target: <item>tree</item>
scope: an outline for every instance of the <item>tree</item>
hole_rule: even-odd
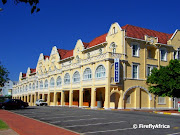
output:
[[[40,10],[40,8],[37,8],[37,4],[39,3],[39,0],[13,0],[16,5],[19,3],[24,3],[28,4],[32,7],[31,10],[31,14],[35,12],[33,11],[39,12]],[[5,4],[7,3],[7,0],[2,0],[2,3]],[[0,7],[1,10],[0,11],[3,9],[1,8]]]
[[[1,65],[1,61],[0,63],[0,87],[3,87],[5,82],[8,80],[8,75],[9,73],[7,69],[3,67],[5,66]]]
[[[180,60],[171,60],[169,63],[169,65],[164,67],[160,67],[160,69],[159,70],[155,68],[151,71],[151,75],[148,77],[147,82],[150,87],[149,88],[150,93],[152,93],[156,95],[164,97],[165,96],[171,97],[175,97],[179,98],[180,96]]]

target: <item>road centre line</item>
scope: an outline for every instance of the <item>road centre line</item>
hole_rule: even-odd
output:
[[[73,116],[61,117],[50,117],[50,119],[57,118],[63,118],[76,117],[81,117],[90,116],[92,115],[82,115],[80,116]],[[45,118],[39,118],[42,119],[47,119]]]
[[[89,120],[102,119],[106,119],[104,118],[93,118],[89,119],[83,119],[73,120],[61,121],[57,121],[51,122],[49,123],[54,123],[65,122],[78,121]]]
[[[120,121],[116,122],[113,122],[101,123],[90,124],[82,125],[78,125],[66,126],[64,127],[74,127],[85,126],[98,125],[111,124],[116,123],[120,123],[125,122],[127,121]]]
[[[89,132],[85,132],[81,134],[88,134],[101,133],[108,132],[112,132],[124,130],[134,129],[132,128],[126,128],[122,129],[118,129],[110,130],[101,131]]]

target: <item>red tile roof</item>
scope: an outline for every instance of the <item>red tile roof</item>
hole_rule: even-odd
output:
[[[22,77],[26,77],[26,73],[22,73]]]
[[[44,59],[48,58],[48,60],[50,56],[44,55]]]
[[[73,56],[73,50],[70,50],[58,49],[58,52],[60,56],[61,61],[62,60],[69,57]]]
[[[171,38],[172,34],[168,34],[166,33],[160,32],[153,30],[148,29],[135,26],[131,25],[127,25],[129,24],[126,25],[121,27],[122,29],[126,30],[126,36],[135,38],[142,39],[144,40],[144,36],[146,35],[156,37],[158,37],[158,43],[168,44],[167,43],[167,41]]]
[[[89,43],[85,43],[83,42],[85,48],[89,48],[93,46],[97,45],[106,41],[106,39],[107,33],[106,33],[102,35],[97,37],[90,42]]]
[[[30,73],[35,73],[36,71],[36,69],[30,69]]]

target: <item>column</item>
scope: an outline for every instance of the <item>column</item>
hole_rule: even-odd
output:
[[[105,98],[104,107],[105,109],[109,109],[110,107],[110,85],[111,73],[110,75],[111,71],[111,63],[108,61],[106,61],[106,70],[107,68],[106,73],[107,71],[106,75],[107,73],[107,79],[106,80],[107,84],[106,82],[105,93]]]
[[[135,91],[135,107],[136,109],[140,109],[140,97],[141,99],[140,94],[140,88],[136,88]]]
[[[70,108],[73,104],[73,90],[69,91],[69,106]]]
[[[27,101],[30,105],[29,98],[29,94],[27,94]]]
[[[43,92],[42,97],[42,99],[45,100],[45,94]]]
[[[47,102],[49,106],[50,104],[50,93],[48,91],[48,95]],[[43,95],[44,95],[44,94],[43,93]]]
[[[57,92],[54,92],[54,106],[58,105],[57,104]]]
[[[33,99],[32,101],[33,98],[31,93],[30,100],[30,104],[32,107],[33,103]]]
[[[83,107],[83,90],[85,89],[81,88],[79,91],[79,106],[80,108]]]
[[[170,97],[165,97],[168,99],[169,98],[169,108],[173,108],[173,98]]]
[[[64,106],[64,91],[62,89],[61,94],[61,106]]]
[[[34,107],[36,104],[35,103],[37,99],[36,98],[36,94],[35,92],[34,99]]]
[[[149,97],[149,109],[154,109],[154,103],[155,102],[152,94],[151,94],[152,99],[150,99],[150,97]],[[149,95],[148,95],[149,96]]]
[[[91,91],[91,108],[95,108],[96,96],[96,88],[92,88]]]
[[[120,93],[120,97],[119,102],[118,109],[124,109],[124,105],[123,94],[123,90],[121,90]]]

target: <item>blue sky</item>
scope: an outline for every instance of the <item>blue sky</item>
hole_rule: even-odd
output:
[[[168,33],[173,33],[176,29],[180,29],[179,1],[171,0],[172,1],[156,0],[147,1],[141,0],[129,0],[124,1],[116,0],[49,0],[41,0],[38,6],[41,10],[39,13],[30,15],[31,8],[29,5],[23,4],[14,5],[12,0],[8,0],[8,4],[4,5],[0,2],[0,7],[4,9],[0,14],[0,60],[5,67],[10,71],[9,78],[14,81],[17,81],[19,76],[19,72],[26,72],[28,67],[35,68],[40,54],[50,55],[51,49],[56,44],[57,48],[68,49],[73,49],[78,39],[81,39],[85,42],[89,42],[96,37],[108,32],[109,28],[112,23],[117,22],[122,26],[129,24]]]

